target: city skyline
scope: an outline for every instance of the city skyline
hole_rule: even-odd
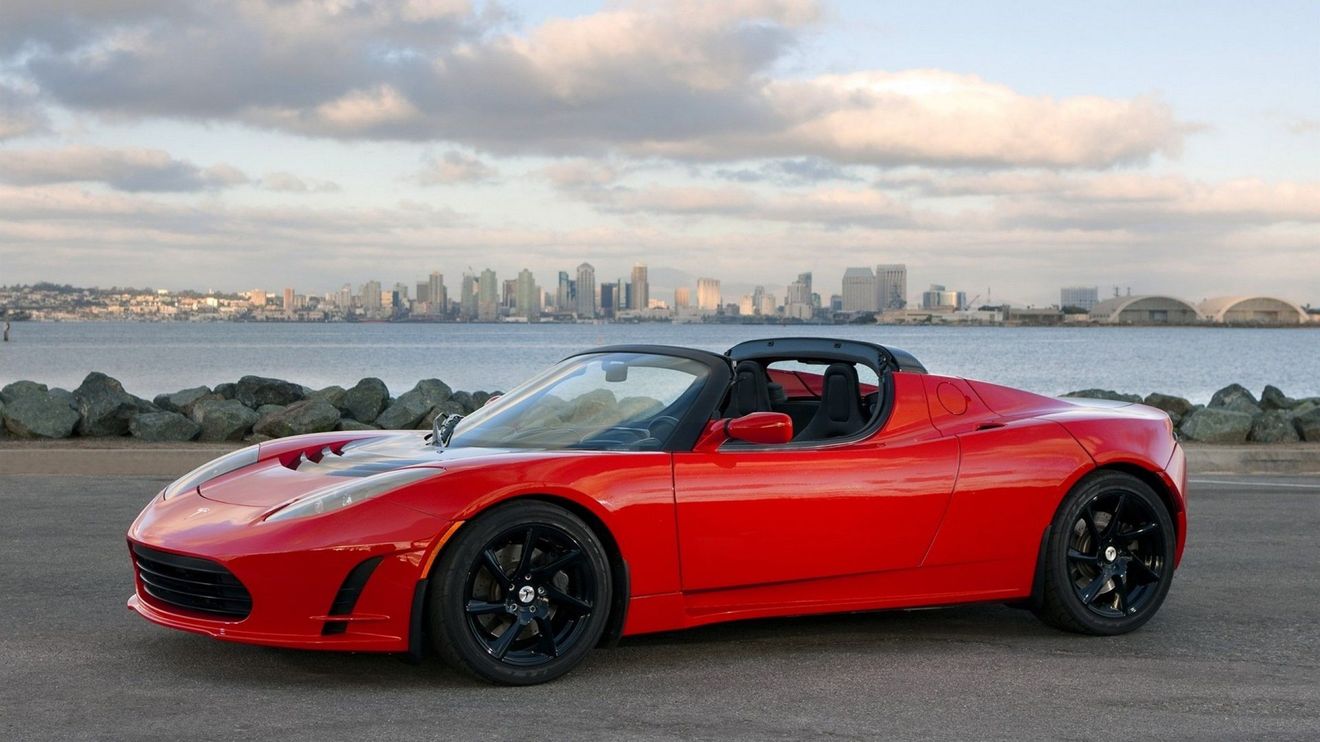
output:
[[[386,285],[483,263],[507,279],[528,268],[543,286],[588,259],[599,282],[630,276],[633,265],[772,287],[781,303],[797,271],[832,284],[851,267],[906,263],[908,303],[930,282],[1036,305],[1056,303],[1058,286],[1091,285],[1201,297],[1258,292],[1320,302],[1320,90],[1305,71],[1320,68],[1320,5],[1283,1],[1261,8],[1225,3],[1116,7],[1023,2],[1009,12],[997,5],[791,0],[709,3],[559,2],[507,8],[489,3],[266,1],[214,4],[181,0],[43,3],[15,0],[0,31],[0,282],[184,286],[204,275],[219,288],[337,285],[375,272]]]

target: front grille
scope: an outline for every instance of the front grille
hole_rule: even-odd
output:
[[[252,605],[251,597],[244,585],[226,567],[210,560],[167,553],[132,543],[131,549],[139,578],[147,594],[161,603],[186,610],[231,619],[243,619],[249,615]]]

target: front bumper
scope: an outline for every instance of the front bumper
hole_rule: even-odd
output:
[[[293,648],[383,652],[409,652],[415,593],[447,521],[404,507],[372,501],[339,513],[276,524],[254,524],[263,509],[217,503],[190,494],[149,504],[129,531],[129,541],[156,550],[213,561],[228,569],[246,588],[252,600],[251,612],[240,620],[190,610],[154,597],[146,589],[134,559],[135,591],[127,607],[153,623],[229,641]],[[349,574],[365,562],[375,562],[368,576],[355,585]],[[355,592],[348,612],[341,594],[347,587]]]

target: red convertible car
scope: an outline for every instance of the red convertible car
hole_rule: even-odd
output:
[[[154,623],[233,641],[286,647],[421,654],[428,645],[455,666],[499,684],[531,684],[560,677],[597,645],[626,636],[750,618],[1001,601],[1029,607],[1051,626],[1105,636],[1131,631],[1152,618],[1167,594],[1185,542],[1185,459],[1164,413],[1139,405],[1046,397],[982,382],[932,375],[904,351],[852,340],[784,338],[746,342],[723,354],[673,347],[616,345],[574,355],[465,418],[439,420],[431,433],[396,431],[332,432],[274,440],[228,454],[176,480],[148,504],[127,533],[137,586],[128,606]]]

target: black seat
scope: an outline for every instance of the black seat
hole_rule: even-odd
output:
[[[793,440],[822,440],[850,435],[860,430],[866,425],[867,419],[861,407],[858,376],[854,366],[846,363],[835,363],[827,367],[822,377],[822,390],[819,405],[811,420]]]
[[[737,364],[731,393],[725,416],[734,418],[757,412],[771,411],[769,384],[767,375],[763,367],[755,361],[745,360]]]

